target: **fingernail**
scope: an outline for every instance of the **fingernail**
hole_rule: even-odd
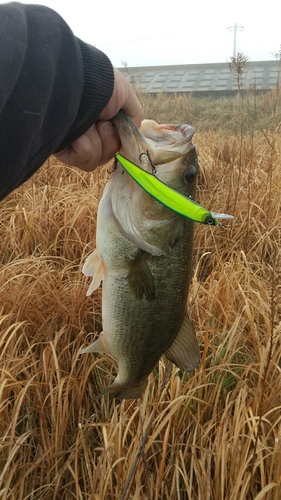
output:
[[[106,121],[102,126],[103,133],[106,135],[110,135],[114,133],[114,131],[112,123],[108,121]]]

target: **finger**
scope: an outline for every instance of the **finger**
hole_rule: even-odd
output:
[[[107,121],[101,121],[97,123],[96,128],[101,140],[102,148],[99,165],[103,165],[112,159],[113,157],[121,147],[121,142],[116,128],[111,122]]]
[[[143,109],[135,93],[126,78],[119,70],[115,69],[115,79],[119,80],[119,85],[123,91],[122,99],[123,98],[122,106],[120,106],[126,113],[136,124],[140,128],[141,122],[144,118]]]
[[[114,67],[115,83],[113,93],[107,105],[102,112],[99,118],[103,120],[109,120],[113,118],[117,113],[121,108],[131,117],[138,127],[139,127],[144,117],[143,110],[141,105],[138,99],[131,86],[122,73]]]
[[[127,99],[122,107],[122,108],[126,113],[135,123],[139,128],[144,117],[143,110],[141,105],[140,103],[134,94],[128,93],[128,95]]]
[[[87,170],[91,170],[95,169],[101,156],[101,152],[102,148],[100,137],[96,130],[96,126],[94,125],[84,134],[74,141],[66,148],[55,155],[58,159],[69,165],[76,166],[83,169]]]
[[[55,155],[58,159],[69,165],[76,166],[83,170],[88,171],[94,170],[97,166],[102,165],[108,162],[120,148],[120,141],[116,129],[111,122],[100,121],[97,125],[93,125],[88,131],[76,140],[69,146]]]

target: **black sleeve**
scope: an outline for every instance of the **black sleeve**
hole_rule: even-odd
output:
[[[15,2],[0,5],[0,200],[32,175],[52,153],[61,149],[80,136],[96,121],[112,95],[114,83],[113,67],[105,54],[76,38],[68,26],[58,14],[49,8],[37,5],[25,5]]]

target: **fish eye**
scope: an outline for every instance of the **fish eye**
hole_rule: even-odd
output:
[[[194,165],[190,165],[186,171],[184,175],[184,179],[187,184],[191,184],[196,180],[197,174],[197,170],[195,166]]]

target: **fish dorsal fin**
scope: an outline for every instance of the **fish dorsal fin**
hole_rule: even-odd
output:
[[[168,359],[174,363],[182,370],[187,371],[191,371],[199,365],[200,359],[200,352],[193,325],[190,320],[187,313],[186,313],[182,324],[180,330],[177,335],[170,347],[166,350],[165,355]]]
[[[88,346],[80,351],[79,354],[83,354],[92,352],[99,353],[108,353],[106,346],[103,340],[104,337],[103,332],[102,332],[97,340],[96,340]]]
[[[92,281],[88,290],[86,294],[87,296],[91,295],[93,291],[97,289],[103,279],[103,261],[99,256],[97,250],[93,251],[87,258],[83,266],[82,271],[84,275],[93,277]]]
[[[144,296],[147,301],[151,301],[155,299],[155,285],[154,280],[148,265],[141,251],[138,251],[136,256],[134,260],[128,260],[129,272],[127,278],[130,288],[137,299],[141,300]]]

